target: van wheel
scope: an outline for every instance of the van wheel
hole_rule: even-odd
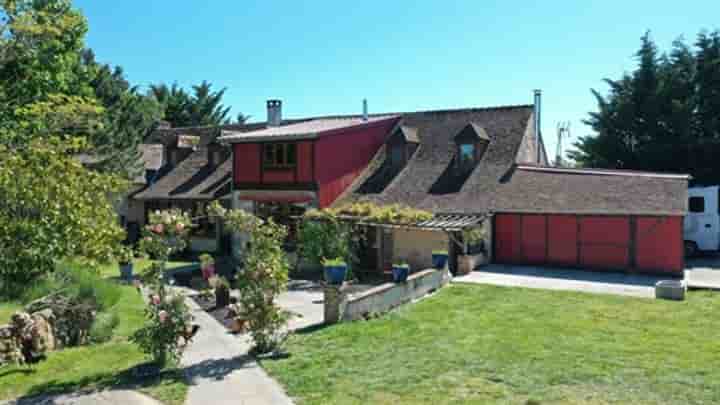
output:
[[[685,241],[684,244],[685,257],[692,257],[696,256],[698,252],[698,248],[696,243],[691,241]]]

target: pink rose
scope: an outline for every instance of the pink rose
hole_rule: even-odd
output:
[[[168,318],[168,314],[165,310],[161,310],[158,314],[158,318],[161,323],[165,323],[166,322]]]
[[[155,305],[159,305],[161,301],[159,296],[157,295],[153,295],[151,299],[152,304]]]
[[[158,234],[162,234],[164,231],[164,225],[162,224],[156,224],[153,231]]]
[[[184,227],[185,226],[181,223],[177,223],[179,224],[176,224],[176,230],[178,233],[183,231]]]
[[[150,241],[151,243],[152,239],[150,236],[146,236],[144,239],[145,241],[149,243]]]

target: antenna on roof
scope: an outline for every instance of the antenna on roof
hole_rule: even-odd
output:
[[[562,154],[563,150],[562,145],[562,139],[570,137],[570,120],[565,122],[559,122],[557,125],[557,136],[556,155],[554,165],[557,167],[564,167],[564,164]]]
[[[363,113],[362,117],[363,121],[368,121],[368,106],[367,99],[363,99]]]

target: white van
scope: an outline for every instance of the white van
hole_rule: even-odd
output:
[[[703,187],[689,188],[688,193],[689,197],[688,214],[685,218],[684,223],[684,243],[686,256],[690,257],[695,255],[701,251],[716,251],[720,250],[720,186],[714,186],[710,187]]]

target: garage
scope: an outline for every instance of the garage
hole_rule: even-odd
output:
[[[522,214],[506,213],[494,215],[494,260],[498,263],[528,265],[550,265],[602,271],[633,271],[649,273],[681,273],[684,268],[682,241],[682,216],[648,216],[540,214]]]

